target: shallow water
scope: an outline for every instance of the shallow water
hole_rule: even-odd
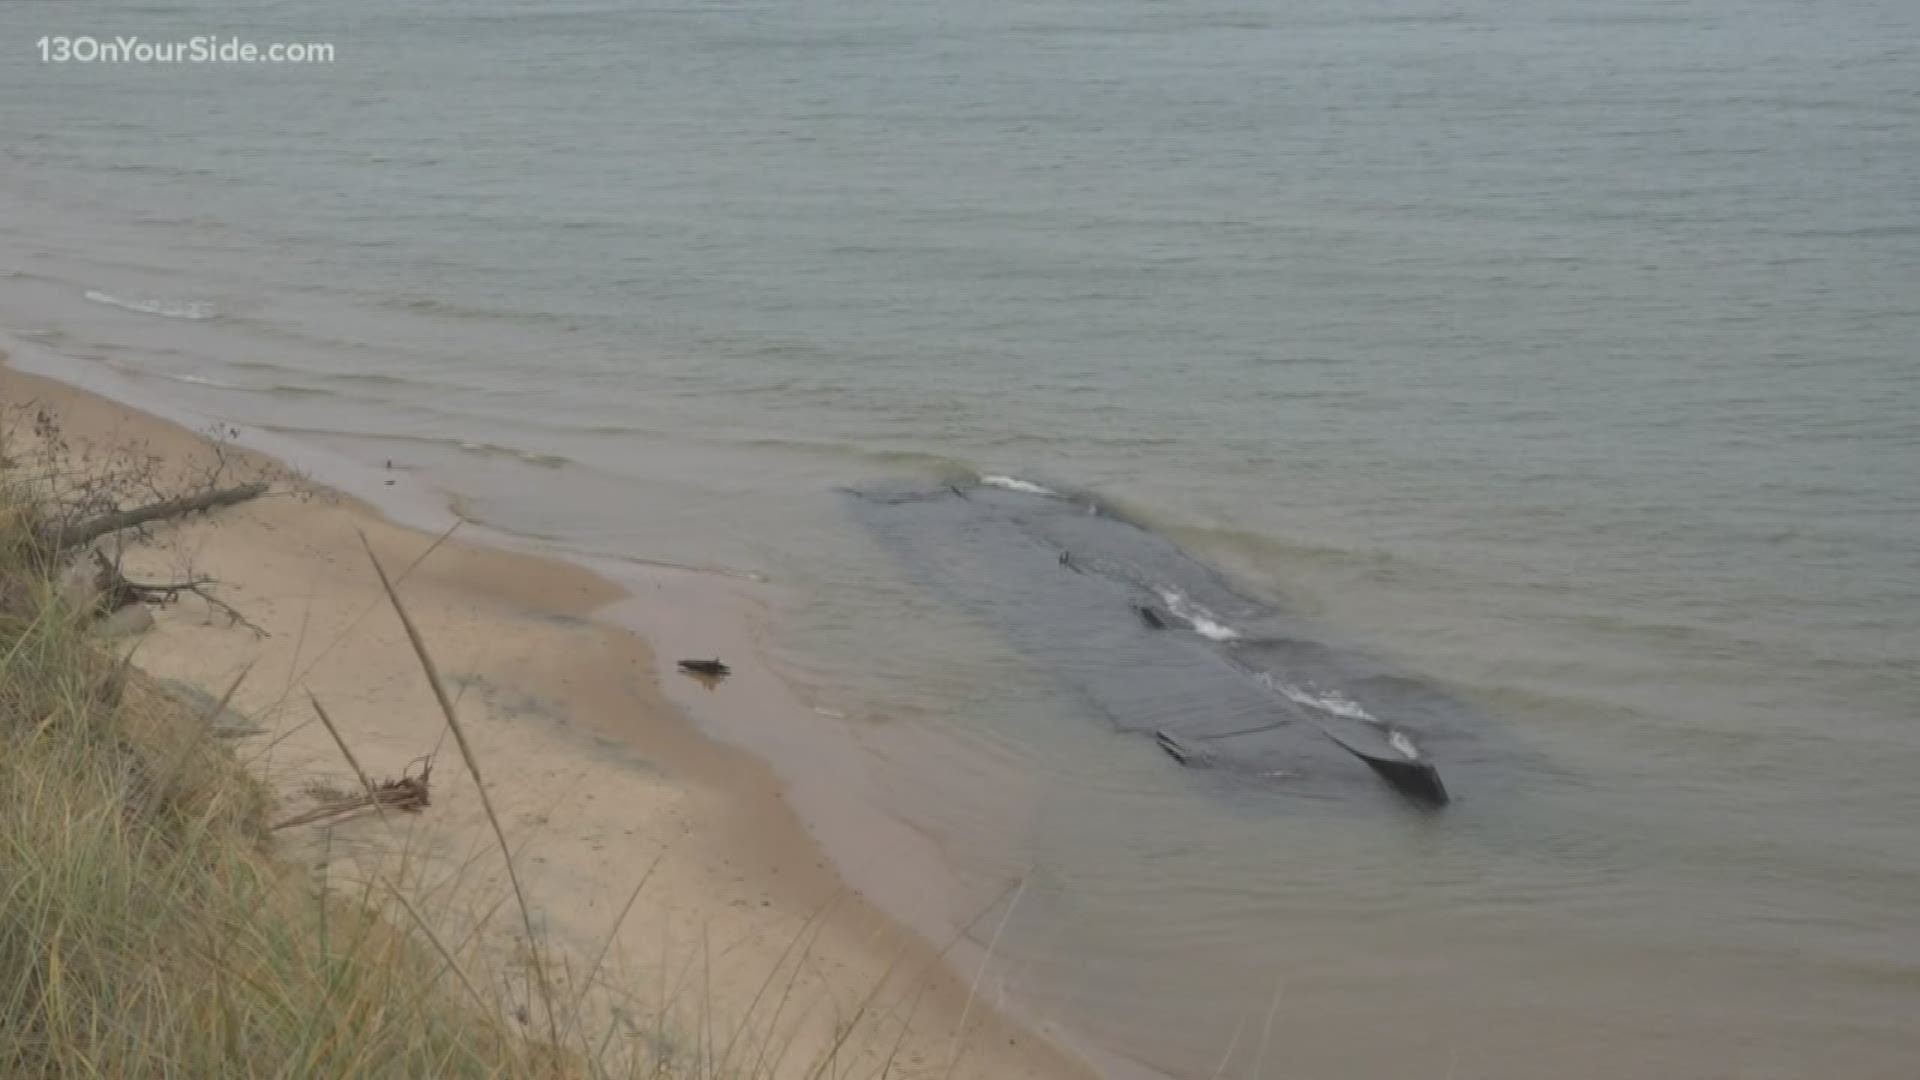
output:
[[[767,647],[800,694],[857,734],[890,807],[945,851],[958,895],[985,901],[1021,872],[1030,880],[1000,948],[1005,982],[1037,1011],[1176,1076],[1241,1075],[1481,1075],[1704,1076],[1911,1075],[1920,1070],[1920,788],[1920,425],[1920,21],[1909,3],[1361,4],[949,4],[343,3],[248,8],[182,0],[80,18],[70,5],[0,5],[0,273],[0,325],[31,347],[117,369],[151,393],[427,478],[479,520],[590,552],[764,574],[790,598]],[[1442,815],[1408,813],[1369,792],[1317,797],[1174,765],[1147,739],[1116,736],[1099,700],[1140,675],[1075,640],[1068,672],[1048,636],[1078,624],[1029,603],[1012,623],[940,584],[850,510],[846,487],[969,481],[990,473],[1087,494],[1216,570],[1285,630],[1287,686],[1329,708],[1417,710],[1345,679],[1363,662],[1446,705],[1445,723],[1489,762]],[[41,65],[29,43],[46,33],[190,34],[335,42],[332,67],[262,69]]]

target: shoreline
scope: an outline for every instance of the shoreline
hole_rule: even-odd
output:
[[[658,860],[614,947],[642,972],[643,991],[677,1001],[692,952],[672,942],[727,943],[701,985],[706,1007],[731,1015],[779,975],[811,1006],[804,1015],[771,1018],[786,1048],[820,1050],[849,1014],[868,1017],[878,1055],[897,1044],[896,1074],[942,1073],[961,1024],[968,1034],[954,1076],[1094,1076],[1097,1069],[1043,1018],[1018,1018],[997,1005],[978,948],[939,949],[940,925],[965,922],[931,876],[913,871],[921,841],[902,823],[859,819],[858,801],[823,797],[849,779],[850,758],[813,771],[813,792],[792,783],[738,736],[748,725],[810,717],[758,663],[741,664],[716,693],[673,675],[675,638],[700,652],[751,656],[753,633],[743,584],[692,571],[560,556],[523,539],[462,526],[401,588],[467,715],[552,948],[575,958],[593,954],[634,878]],[[164,529],[164,545],[128,549],[129,567],[161,577],[183,560],[232,584],[223,592],[271,637],[211,622],[193,601],[160,612],[137,657],[151,673],[215,687],[252,668],[235,702],[270,725],[266,777],[291,808],[305,789],[349,776],[327,736],[293,705],[296,684],[323,698],[370,774],[396,775],[440,734],[420,678],[406,679],[391,613],[365,612],[377,587],[355,535],[361,531],[396,574],[432,544],[434,492],[420,484],[347,461],[316,463],[248,433],[234,444],[249,458],[322,473],[311,500],[270,499]],[[205,452],[208,444],[174,416],[150,413],[42,358],[24,368],[0,364],[7,402],[42,401],[59,413],[70,439],[140,442],[170,465]],[[484,835],[465,770],[420,819],[433,858],[460,877]],[[364,820],[332,831],[322,861],[379,860],[376,828]],[[783,737],[799,750],[824,726],[817,717]]]

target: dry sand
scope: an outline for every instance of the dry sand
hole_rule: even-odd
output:
[[[407,851],[406,877],[421,906],[454,933],[485,919],[479,937],[501,993],[518,1002],[527,996],[518,913],[509,900],[498,848],[421,670],[369,564],[361,534],[392,575],[453,694],[521,869],[555,982],[575,982],[591,964],[632,889],[650,872],[603,970],[601,1009],[618,1038],[649,1038],[662,1003],[677,1013],[681,1053],[696,1041],[781,1059],[780,1075],[803,1075],[848,1020],[865,1015],[828,1076],[875,1077],[898,1045],[890,1076],[945,1076],[956,1048],[964,1048],[951,1075],[990,1078],[1092,1076],[1088,1065],[969,994],[969,984],[930,943],[905,930],[843,884],[764,763],[701,735],[664,695],[647,640],[590,618],[624,593],[585,568],[450,539],[426,554],[436,538],[391,524],[355,499],[323,491],[279,495],[164,527],[125,553],[129,575],[153,581],[199,571],[222,581],[217,591],[268,636],[234,625],[193,595],[157,612],[157,625],[138,642],[136,661],[150,672],[220,692],[245,671],[234,704],[262,728],[236,747],[278,791],[288,815],[313,807],[317,793],[357,791],[357,780],[305,698],[310,691],[325,705],[369,775],[397,777],[417,758],[435,753],[432,806],[419,815],[284,830],[286,848],[344,886]],[[55,415],[70,443],[143,444],[169,469],[208,457],[210,443],[183,428],[60,383],[0,367],[0,401],[34,402]],[[541,1024],[538,1002],[526,1002],[528,1019]]]

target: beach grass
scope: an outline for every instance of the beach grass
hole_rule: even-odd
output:
[[[291,864],[273,828],[274,799],[230,748],[224,719],[234,686],[196,702],[141,673],[127,644],[116,654],[97,632],[97,612],[72,606],[36,537],[33,512],[0,495],[0,1076],[562,1077],[641,1076],[687,1080],[780,1075],[845,1076],[838,1054],[859,1023],[856,1015],[825,1057],[796,1069],[772,1034],[779,1024],[716,1018],[695,993],[677,995],[642,1020],[617,1005],[646,995],[588,994],[600,984],[607,948],[573,978],[552,977],[523,898],[515,894],[529,958],[510,970],[475,947],[480,929],[500,908],[469,916],[458,939],[426,913],[460,906],[458,882],[431,898],[409,877],[405,830],[389,823],[396,850],[361,883],[324,885],[311,866]],[[776,970],[767,975],[764,1002],[786,1010],[790,977]],[[440,697],[468,768],[479,771],[443,690]],[[425,644],[406,622],[428,678],[440,689]],[[363,783],[372,786],[343,740],[339,747]]]
[[[0,505],[0,921],[0,1074],[11,1076],[512,1076],[592,1075],[598,1068],[513,1029],[509,1014],[462,999],[460,957],[390,919],[391,905],[368,884],[357,891],[319,888],[311,871],[282,861],[270,830],[271,798],[228,748],[217,725],[224,707],[195,709],[110,651],[95,634],[93,612],[70,607],[35,544],[31,507]]]
[[[959,940],[905,967],[906,951],[852,998],[806,988],[835,898],[811,913],[741,1002],[717,1006],[710,983],[710,940],[677,941],[678,969],[641,976],[616,943],[665,851],[641,877],[587,957],[551,948],[515,865],[530,841],[510,845],[457,708],[397,587],[447,536],[391,577],[369,544],[367,569],[400,622],[452,739],[434,779],[465,771],[491,827],[491,838],[457,861],[415,856],[426,788],[391,808],[319,697],[303,694],[366,798],[359,825],[335,832],[346,817],[282,810],[245,738],[267,729],[229,707],[246,678],[194,689],[152,678],[138,666],[139,639],[108,636],[99,595],[77,586],[75,568],[95,566],[90,550],[52,543],[81,507],[93,515],[185,483],[208,489],[219,475],[188,471],[161,484],[155,458],[70,451],[55,419],[40,411],[31,424],[0,423],[0,1077],[646,1077],[658,1080],[872,1080],[904,1075],[953,1076],[977,979],[953,1033],[933,1036],[937,1052],[905,1060],[920,990],[891,1001],[902,986],[924,987],[927,971]],[[489,865],[504,869],[510,891],[480,885]]]

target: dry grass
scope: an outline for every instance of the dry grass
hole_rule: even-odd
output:
[[[107,655],[89,633],[85,613],[65,609],[45,573],[12,542],[2,544],[11,603],[0,617],[0,1076],[507,1076],[549,1072],[500,1018],[453,998],[445,978],[446,961],[395,930],[373,898],[329,895],[274,856],[266,826],[269,798],[209,730],[213,717],[193,714],[132,667]]]
[[[506,859],[528,962],[505,969],[480,949],[481,930],[499,909],[463,913],[458,932],[430,917],[472,900],[409,879],[408,830],[383,810],[396,856],[356,885],[330,888],[274,851],[271,798],[212,729],[223,708],[197,713],[98,642],[88,612],[68,608],[55,584],[58,568],[35,547],[34,508],[11,486],[0,483],[0,1077],[645,1077],[675,1080],[750,1080],[778,1076],[887,1078],[893,1071],[905,1024],[879,1022],[875,987],[836,1028],[824,1055],[792,1061],[781,1018],[810,1004],[793,1000],[796,978],[828,913],[823,908],[796,935],[741,1017],[719,1017],[702,991],[628,992],[602,976],[619,922],[581,977],[546,956],[491,805],[499,848],[481,855]],[[428,653],[383,568],[375,564],[475,782],[481,771]],[[372,784],[342,740],[342,755],[371,795]],[[619,917],[640,900],[644,877]]]

